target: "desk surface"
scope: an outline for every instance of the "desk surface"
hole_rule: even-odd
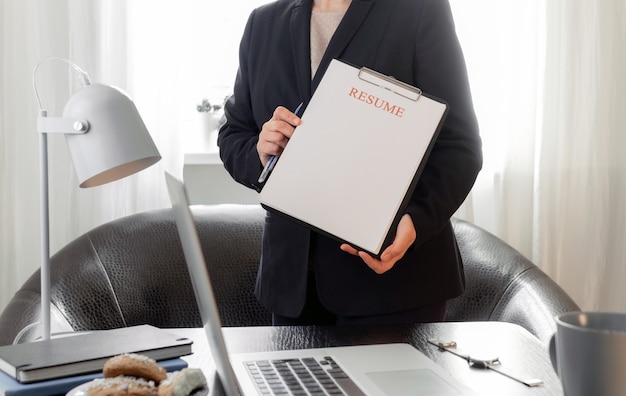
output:
[[[455,377],[481,395],[563,395],[561,384],[552,367],[546,346],[522,327],[510,323],[492,322],[456,322],[399,326],[347,326],[341,327],[327,326],[223,328],[229,352],[233,353],[368,344],[403,342],[411,344],[448,371]],[[435,338],[444,341],[456,341],[458,348],[471,355],[498,356],[502,363],[501,367],[521,377],[540,378],[545,382],[543,386],[531,388],[490,370],[470,368],[465,360],[448,352],[443,352],[426,341]],[[184,357],[191,367],[202,368],[208,377],[212,395],[220,394],[220,387],[215,381],[214,366],[203,329],[171,329],[176,333],[194,339],[193,355]]]
[[[191,204],[214,204],[227,203],[250,204],[258,204],[259,200],[258,193],[234,181],[223,165],[219,157],[219,153],[216,151],[205,153],[187,153],[184,158],[183,177],[187,191],[188,196]]]

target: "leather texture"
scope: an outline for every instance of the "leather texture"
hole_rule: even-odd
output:
[[[160,209],[129,216],[104,224],[72,241],[51,258],[52,332],[95,330],[146,324],[167,328],[184,327],[201,327],[201,323],[172,212],[168,209]],[[446,321],[504,321],[519,324],[546,343],[555,330],[554,317],[560,313],[579,310],[573,300],[541,270],[510,246],[486,231],[465,221],[452,219],[460,251],[464,260],[466,279],[466,292],[449,303]],[[253,293],[260,256],[265,211],[258,205],[191,206],[224,326],[250,326],[271,324],[271,315],[256,299]],[[18,291],[0,316],[0,345],[10,344],[23,329],[40,319],[40,276],[37,270]],[[31,340],[39,337],[37,325],[20,335],[20,341]]]
[[[538,267],[519,252],[499,238],[483,229],[469,222],[453,218],[452,221],[461,255],[463,259],[466,279],[466,288],[463,294],[449,302],[445,321],[498,321],[514,323],[523,327],[543,341],[547,343],[556,330],[555,317],[562,313],[581,310],[578,306],[563,289]]]

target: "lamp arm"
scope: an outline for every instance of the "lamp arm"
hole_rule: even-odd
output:
[[[67,64],[73,68],[78,74],[78,76],[83,86],[90,85],[91,83],[89,76],[86,72],[73,62],[61,57],[48,57],[43,59],[37,63],[33,70],[32,77],[32,82],[35,95],[37,103],[38,103],[39,109],[43,109],[39,94],[37,87],[36,79],[36,75],[39,68],[43,63],[54,60],[63,62]]]
[[[40,133],[51,133],[74,134],[80,134],[85,133],[89,130],[90,126],[88,121],[83,119],[77,119],[61,117],[46,117],[46,110],[40,110],[40,115],[37,120],[37,131]]]

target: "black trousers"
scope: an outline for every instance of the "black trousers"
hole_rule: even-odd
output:
[[[309,271],[307,285],[307,297],[305,305],[300,316],[293,318],[282,316],[275,314],[272,315],[273,325],[277,326],[284,325],[383,325],[425,323],[440,322],[444,320],[446,311],[446,301],[405,311],[388,314],[371,316],[339,316],[327,310],[320,301],[317,292],[314,271]]]

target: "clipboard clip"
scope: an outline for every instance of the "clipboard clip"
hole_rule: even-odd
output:
[[[359,68],[358,78],[364,81],[384,89],[389,90],[412,101],[417,101],[422,95],[422,90],[394,78],[375,71],[366,67]]]

